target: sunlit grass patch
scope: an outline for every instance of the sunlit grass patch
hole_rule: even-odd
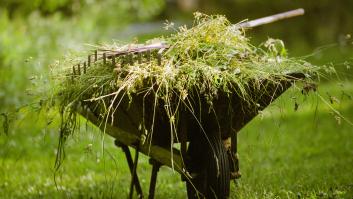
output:
[[[351,126],[344,122],[339,124],[323,103],[312,94],[303,102],[298,100],[300,106],[298,110],[294,112],[294,101],[283,104],[281,100],[289,100],[285,95],[264,111],[274,111],[282,108],[281,112],[268,117],[258,117],[239,132],[239,143],[240,167],[242,174],[242,179],[238,180],[237,185],[231,184],[231,198],[299,198],[351,198],[353,193],[352,188],[353,143]],[[0,193],[6,198],[76,198],[127,197],[131,178],[123,152],[113,144],[113,139],[106,137],[105,142],[105,155],[102,154],[101,139],[101,133],[91,128],[83,128],[67,143],[67,159],[62,166],[62,172],[57,174],[58,190],[55,186],[54,177],[54,166],[57,135],[56,131],[49,131],[46,135],[33,131],[19,132],[7,136],[0,134]],[[169,168],[162,168],[157,181],[156,198],[186,198],[185,184],[180,180],[180,175],[172,172]],[[138,171],[144,193],[148,193],[148,189],[151,169],[147,157],[141,156]],[[340,99],[342,107],[336,107],[346,118],[353,119],[352,99],[346,98]],[[328,92],[336,96],[341,93],[340,87],[330,84],[324,84],[319,87],[320,92]],[[344,83],[345,93],[353,95],[352,83]],[[318,112],[306,110],[306,106],[311,106],[318,103]]]

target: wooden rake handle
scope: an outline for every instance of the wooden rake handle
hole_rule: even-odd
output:
[[[241,28],[250,28],[259,26],[275,22],[281,20],[293,17],[304,15],[305,12],[303,8],[298,8],[300,9],[297,9],[281,13],[265,17],[249,21],[234,25],[235,26]]]

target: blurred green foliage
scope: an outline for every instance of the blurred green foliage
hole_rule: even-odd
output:
[[[136,0],[128,1],[98,0],[30,0],[32,1],[24,0],[2,0],[0,3],[0,7],[5,8],[7,11],[10,17],[17,15],[25,16],[35,11],[40,13],[41,15],[46,16],[52,15],[58,13],[62,13],[64,17],[69,17],[80,14],[82,12],[89,11],[86,7],[90,7],[102,11],[104,10],[110,12],[112,11],[117,12],[122,12],[126,14],[126,10],[133,12],[128,15],[131,17],[148,18],[155,13],[159,13],[159,11],[164,4],[164,0]],[[102,16],[106,13],[101,12]],[[93,18],[98,16],[92,15]]]
[[[26,104],[35,102],[34,107],[40,106],[36,93],[45,91],[50,66],[71,51],[84,50],[86,45],[112,41],[125,26],[136,23],[148,23],[167,19],[171,21],[187,21],[192,19],[192,11],[181,11],[177,4],[178,0],[0,0],[0,180],[0,194],[5,193],[10,197],[22,197],[26,194],[34,198],[44,196],[51,198],[55,192],[59,198],[72,196],[71,192],[79,197],[104,194],[112,190],[117,197],[127,193],[128,177],[127,167],[122,163],[117,166],[115,159],[122,159],[122,154],[107,159],[108,164],[97,161],[101,142],[97,132],[93,132],[94,136],[84,134],[79,142],[72,141],[72,156],[63,172],[68,172],[63,177],[60,185],[62,189],[56,190],[52,178],[55,154],[57,121],[49,118],[44,119],[26,109],[17,109]],[[292,114],[285,119],[281,116],[266,119],[261,123],[259,118],[251,125],[243,130],[250,132],[242,134],[241,140],[247,144],[241,146],[240,150],[243,154],[244,180],[237,188],[239,198],[264,197],[273,198],[283,194],[290,194],[294,198],[298,198],[300,193],[306,192],[312,194],[314,198],[337,191],[352,190],[352,185],[347,184],[352,177],[352,150],[351,127],[343,122],[343,127],[335,124],[335,118],[326,112]],[[349,0],[332,1],[326,0],[284,0],[280,1],[246,0],[200,0],[196,10],[209,14],[224,14],[234,23],[246,18],[253,19],[288,10],[302,7],[307,11],[305,16],[259,27],[248,32],[253,42],[258,43],[270,37],[283,39],[288,49],[289,56],[304,56],[315,53],[307,59],[318,64],[326,64],[332,61],[340,70],[340,75],[352,78],[352,69],[351,64],[353,57],[352,43],[353,29],[353,1]],[[165,191],[160,192],[160,198],[171,197],[184,197],[186,192],[179,192],[183,187],[179,176],[170,177],[169,169],[160,180],[158,186]],[[352,119],[352,88],[348,94],[332,88],[339,95],[347,95],[342,111]],[[96,148],[93,155],[80,155],[91,142]],[[144,168],[148,167],[147,158],[141,160]],[[141,169],[146,179],[148,169]],[[15,120],[13,112],[18,112],[16,122],[10,123]],[[144,37],[149,38],[155,36],[157,32]],[[283,121],[289,125],[284,127],[279,121]],[[108,150],[115,151],[113,146],[109,145]],[[304,125],[306,123],[314,124],[309,128]],[[142,181],[145,190],[148,182]],[[112,176],[107,182],[105,175]],[[280,107],[275,104],[270,110]],[[52,127],[43,128],[52,123]],[[105,173],[107,167],[110,173]]]
[[[23,15],[27,15],[33,11],[39,11],[41,14],[46,15],[52,14],[58,12],[62,12],[66,14],[67,15],[71,15],[74,13],[78,12],[78,11],[83,5],[87,3],[87,1],[83,0],[33,0],[29,1],[23,0],[4,0],[0,2],[0,6],[2,7],[6,7],[8,11],[10,16],[21,13]]]
[[[45,81],[46,75],[49,69],[49,65],[70,51],[83,49],[83,44],[88,43],[94,44],[105,41],[111,41],[120,29],[127,24],[136,21],[146,20],[152,17],[162,9],[164,4],[162,0],[154,0],[132,1],[101,1],[97,0],[85,1],[66,0],[58,1],[21,1],[1,1],[0,6],[0,83],[1,87],[0,92],[0,112],[13,111],[19,106],[31,100],[34,90],[31,90],[35,84]],[[62,10],[70,10],[70,15]],[[45,86],[44,83],[38,86]]]
[[[0,4],[0,83],[1,87],[0,94],[0,112],[12,110],[26,102],[33,93],[30,89],[37,82],[38,78],[43,80],[46,76],[41,77],[40,73],[48,71],[48,66],[71,50],[80,50],[86,42],[93,44],[114,39],[125,25],[133,23],[167,19],[174,21],[181,19],[191,20],[193,11],[183,12],[175,4],[178,0],[171,1],[157,0],[124,0],[120,1],[110,0],[2,0]],[[234,22],[247,18],[252,19],[303,6],[306,10],[306,16],[257,28],[248,32],[254,43],[266,40],[268,36],[283,39],[289,50],[290,55],[297,55],[301,56],[312,53],[315,48],[329,44],[335,45],[325,51],[319,50],[309,59],[315,63],[324,64],[336,59],[336,62],[352,61],[347,57],[352,57],[352,41],[347,37],[352,33],[351,16],[353,9],[353,1],[345,0],[334,3],[325,0],[315,1],[263,1],[253,0],[249,1],[237,0],[198,0],[197,9],[208,14],[224,14]],[[347,62],[344,63],[341,68],[347,68]]]

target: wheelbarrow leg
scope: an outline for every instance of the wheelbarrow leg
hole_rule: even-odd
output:
[[[231,147],[230,151],[228,151],[229,158],[231,170],[231,179],[237,179],[241,177],[241,174],[239,170],[239,159],[237,151],[237,132],[231,134]]]
[[[143,198],[143,194],[141,186],[139,180],[138,176],[136,174],[136,170],[134,173],[134,163],[129,149],[127,145],[122,144],[116,140],[115,141],[115,145],[122,148],[122,149],[125,154],[128,164],[131,175],[132,175],[132,177],[135,172],[135,177],[133,181],[134,185],[138,195],[138,198]],[[131,189],[130,192],[132,192]],[[136,164],[137,166],[137,161]]]
[[[133,189],[135,182],[135,180],[136,182],[138,178],[137,177],[137,173],[136,173],[138,162],[139,152],[139,148],[138,146],[140,145],[137,145],[135,153],[135,157],[133,169],[131,181],[130,188],[129,198],[132,199],[133,195]]]
[[[149,190],[149,194],[148,199],[153,199],[154,197],[155,190],[156,184],[157,176],[159,169],[161,166],[161,164],[157,161],[153,159],[150,159],[150,164],[152,164],[152,172],[151,177]]]

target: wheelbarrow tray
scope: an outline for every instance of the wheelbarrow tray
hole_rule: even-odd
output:
[[[182,127],[187,133],[186,141],[192,137],[194,132],[201,128],[206,132],[213,131],[219,131],[223,139],[229,137],[231,133],[236,133],[249,122],[262,110],[272,102],[291,86],[293,81],[304,78],[304,74],[299,73],[286,74],[286,79],[282,79],[276,83],[265,80],[260,85],[248,84],[253,86],[249,87],[250,98],[254,101],[250,103],[234,93],[219,93],[217,98],[212,101],[212,111],[210,111],[210,105],[204,98],[200,98],[193,106],[201,108],[193,112],[186,108],[180,114],[180,118],[176,135],[172,135],[170,131],[169,120],[164,110],[163,103],[159,103],[154,111],[154,103],[152,95],[150,99],[143,94],[137,94],[132,96],[132,100],[126,96],[122,96],[119,105],[114,113],[114,122],[104,122],[100,117],[100,110],[95,102],[82,102],[77,111],[84,117],[97,126],[104,132],[116,139],[119,143],[136,148],[142,153],[165,165],[170,167],[181,173],[185,172],[180,150],[172,147],[171,143],[176,143],[180,141],[181,137]],[[152,136],[147,139],[144,135],[146,131],[141,130],[141,125],[150,126],[154,124],[150,132]]]

